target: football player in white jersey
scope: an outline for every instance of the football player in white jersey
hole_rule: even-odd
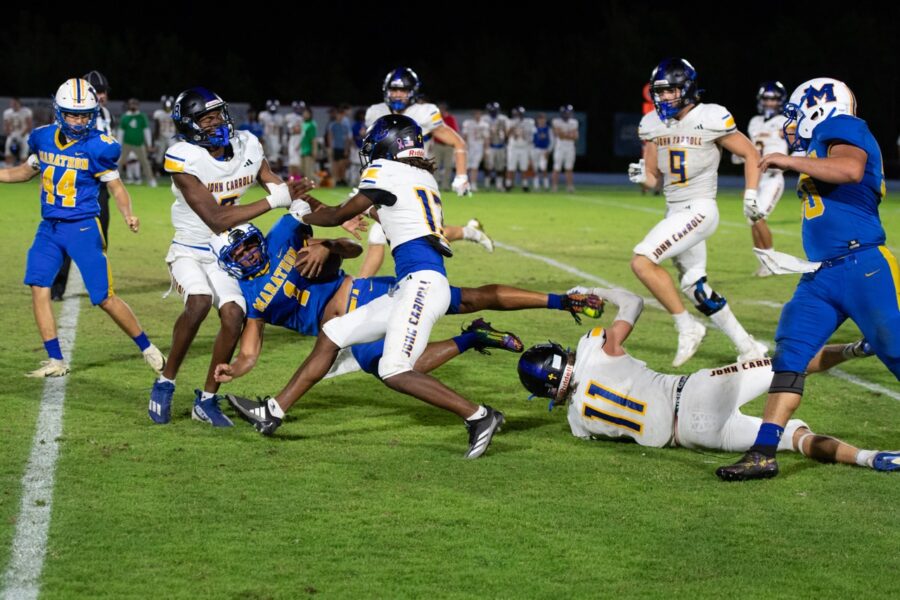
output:
[[[497,191],[505,191],[503,177],[506,167],[507,152],[506,147],[509,119],[500,112],[500,103],[496,102],[489,102],[486,106],[487,115],[483,117],[488,129],[488,143],[485,156],[486,187],[496,186]]]
[[[259,115],[258,119],[263,128],[263,141],[265,148],[265,153],[276,173],[280,172],[281,166],[281,155],[282,145],[281,140],[285,125],[284,116],[279,113],[280,103],[277,99],[271,99],[266,101],[266,111],[262,111]]]
[[[5,110],[3,114],[4,131],[6,136],[5,149],[5,158],[7,166],[13,166],[17,161],[24,161],[28,156],[28,147],[27,140],[33,125],[33,118],[31,109],[23,107],[19,98],[13,97],[10,101],[10,107]],[[18,156],[14,155],[12,151],[15,146]]]
[[[469,433],[469,447],[465,458],[476,458],[482,455],[504,420],[503,414],[489,407],[474,404],[429,375],[412,369],[426,347],[433,324],[449,309],[451,294],[443,259],[453,254],[443,234],[442,210],[432,161],[426,159],[422,130],[414,120],[405,115],[388,115],[377,120],[367,133],[362,151],[366,165],[358,193],[338,207],[324,207],[301,217],[309,225],[334,226],[375,206],[386,235],[391,240],[398,284],[395,291],[324,324],[313,350],[284,389],[276,396],[259,403],[228,395],[229,401],[263,433],[270,434],[280,425],[285,411],[326,374],[334,363],[341,348],[384,338],[384,351],[378,367],[379,378],[389,387],[456,414],[464,420]]]
[[[440,111],[436,105],[424,102],[417,102],[421,86],[420,80],[415,72],[409,68],[396,68],[386,75],[383,85],[383,103],[375,104],[368,108],[365,115],[365,124],[368,132],[378,118],[391,114],[398,114],[410,117],[419,125],[423,132],[427,159],[433,158],[432,138],[454,148],[456,174],[450,186],[460,197],[471,193],[467,170],[467,148],[465,140],[455,131],[444,123]]]
[[[170,96],[162,96],[161,101],[161,107],[153,113],[154,141],[155,139],[153,161],[156,169],[160,169],[164,161],[164,156],[167,149],[176,142],[176,134],[174,122],[171,117],[172,110],[174,103],[174,97]]]
[[[788,154],[788,145],[784,137],[783,128],[786,118],[782,113],[784,102],[787,96],[784,85],[777,81],[768,81],[761,84],[757,94],[757,105],[758,115],[751,119],[748,126],[748,135],[762,156],[774,153]],[[756,206],[758,215],[746,214],[752,224],[751,231],[754,248],[765,249],[773,249],[773,239],[766,220],[778,203],[784,190],[784,181],[783,170],[771,166],[760,176]],[[761,263],[755,275],[764,278],[773,272]],[[739,157],[732,154],[732,160],[736,165],[744,161]]]
[[[518,370],[521,383],[534,395],[550,399],[550,408],[568,403],[568,420],[572,434],[580,438],[618,439],[631,440],[648,447],[679,447],[731,451],[746,450],[753,444],[761,419],[739,412],[742,406],[768,390],[772,378],[771,361],[765,357],[681,376],[658,373],[627,353],[623,346],[642,310],[643,302],[639,296],[622,289],[576,288],[570,292],[594,294],[618,306],[618,313],[609,328],[597,327],[581,338],[574,353],[553,342],[529,348],[520,358]],[[820,462],[837,462],[887,471],[900,470],[900,453],[862,450],[829,436],[814,434],[803,421],[792,419],[787,424],[778,449],[797,451]],[[872,349],[863,339],[855,343],[827,345],[809,362],[808,373],[821,372],[849,359],[869,355]]]
[[[288,172],[291,177],[301,177],[301,155],[300,146],[304,122],[303,114],[307,107],[305,102],[296,100],[292,102],[292,112],[285,116],[284,121],[287,134]]]
[[[649,190],[655,189],[659,178],[663,178],[667,209],[666,216],[635,248],[631,265],[634,273],[672,315],[679,334],[677,351],[672,364],[679,367],[692,357],[706,333],[706,327],[687,312],[669,274],[658,264],[671,257],[680,274],[680,287],[683,293],[730,338],[737,348],[740,362],[764,356],[768,349],[747,333],[737,320],[724,298],[714,291],[707,281],[705,240],[714,233],[718,223],[718,210],[716,202],[718,171],[722,147],[745,159],[745,207],[755,205],[757,195],[759,155],[750,140],[737,130],[734,119],[727,109],[717,104],[700,104],[695,69],[684,59],[663,59],[653,72],[650,83],[656,110],[643,116],[639,126],[639,137],[645,142],[642,162],[630,164],[629,177]]]
[[[536,128],[534,119],[525,116],[525,109],[521,106],[511,109],[511,117],[508,123],[507,138],[507,169],[505,183],[505,190],[510,191],[514,185],[515,173],[520,171],[523,190],[527,193],[530,189],[527,174],[533,148],[533,139]]]
[[[471,118],[465,120],[462,125],[462,135],[466,142],[467,146],[467,164],[470,188],[473,192],[477,190],[478,175],[479,169],[485,154],[489,132],[489,126],[483,119],[481,111],[475,110]]]
[[[579,137],[579,125],[577,120],[574,116],[574,109],[572,105],[565,105],[560,107],[560,116],[553,119],[551,123],[555,140],[553,156],[552,189],[555,193],[558,189],[558,180],[560,171],[564,169],[566,178],[567,192],[575,192],[573,171],[576,153],[576,142]]]
[[[185,307],[174,326],[171,357],[151,390],[148,414],[156,424],[169,423],[176,375],[201,324],[214,304],[218,310],[221,327],[213,348],[212,361],[203,390],[197,390],[191,418],[217,426],[232,426],[231,421],[220,410],[216,393],[219,384],[214,379],[214,365],[230,360],[240,335],[246,307],[239,284],[220,268],[209,244],[211,237],[254,218],[276,207],[289,207],[292,200],[291,191],[270,168],[258,139],[247,131],[235,131],[227,105],[220,97],[205,88],[197,87],[182,92],[175,101],[172,116],[180,141],[169,148],[165,155],[164,169],[172,176],[172,191],[175,197],[171,212],[175,235],[166,258],[174,289],[182,296]],[[238,205],[239,198],[257,182],[270,192],[265,198],[244,206]],[[302,189],[310,190],[312,186],[308,180],[301,180],[293,189],[298,197]]]

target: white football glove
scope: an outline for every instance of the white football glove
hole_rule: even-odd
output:
[[[303,222],[303,217],[311,213],[311,208],[307,201],[300,199],[295,199],[290,205],[288,211],[296,220]]]
[[[628,174],[629,179],[632,183],[641,184],[646,183],[645,164],[644,159],[640,159],[638,163],[629,163]]]
[[[743,207],[744,216],[753,224],[766,216],[760,209],[757,202],[757,190],[753,189],[747,189],[744,194]]]
[[[280,184],[268,184],[270,194],[265,198],[271,208],[286,208],[290,207],[293,201],[287,183],[282,183]]]
[[[457,174],[454,178],[451,185],[452,190],[457,193],[458,196],[462,196],[471,195],[468,176],[464,174]]]

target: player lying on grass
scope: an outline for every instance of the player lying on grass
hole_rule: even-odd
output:
[[[521,356],[518,368],[520,380],[532,394],[551,399],[550,407],[568,402],[568,419],[573,435],[583,438],[630,439],[644,446],[658,447],[675,446],[731,451],[744,451],[753,444],[761,419],[742,414],[739,408],[767,391],[772,378],[771,362],[768,358],[756,359],[712,369],[703,369],[686,376],[661,374],[648,368],[645,363],[630,356],[623,347],[642,310],[642,298],[622,289],[576,288],[578,292],[594,294],[618,306],[619,310],[610,328],[596,328],[582,337],[574,353],[553,342],[532,347]],[[791,419],[779,444],[779,450],[794,450],[818,461],[853,464],[881,471],[900,471],[900,452],[883,452],[859,449],[833,437],[813,433],[804,421]],[[871,349],[863,339],[855,343],[827,345],[808,363],[808,373],[822,372],[850,358],[871,355]]]
[[[344,274],[340,267],[342,258],[355,258],[361,253],[360,245],[346,238],[330,239],[314,239],[312,228],[288,214],[276,223],[265,238],[257,228],[251,225],[242,226],[215,237],[213,247],[224,270],[238,279],[248,307],[248,318],[242,334],[239,353],[233,364],[219,364],[216,370],[217,380],[223,383],[244,375],[255,366],[262,349],[265,323],[281,326],[305,335],[316,336],[325,322],[354,310],[389,292],[397,281],[392,277],[354,279]],[[451,288],[451,302],[446,314],[466,314],[484,310],[515,310],[531,308],[552,308],[569,311],[576,319],[580,313],[596,318],[602,313],[599,299],[580,294],[556,295],[520,289],[502,285],[488,285],[477,288]],[[468,349],[499,348],[519,352],[523,349],[521,341],[512,334],[495,330],[479,318],[453,339],[430,344],[423,356],[416,364],[417,370],[430,371]],[[355,345],[340,355],[329,376],[360,370],[376,375],[385,342],[381,339],[370,343]]]

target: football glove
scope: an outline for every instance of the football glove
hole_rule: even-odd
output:
[[[747,189],[744,194],[743,207],[744,216],[753,224],[766,216],[760,209],[757,202],[757,190],[753,189]]]
[[[471,195],[468,176],[464,174],[457,174],[454,178],[451,185],[452,190],[457,193],[458,196],[462,196]]]
[[[646,183],[645,164],[644,159],[640,159],[638,163],[629,163],[628,174],[629,179],[632,183],[641,184]]]

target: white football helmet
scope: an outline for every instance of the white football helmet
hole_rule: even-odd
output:
[[[784,108],[784,114],[788,118],[783,127],[785,135],[785,139],[789,141],[791,151],[807,150],[814,129],[822,122],[832,117],[844,114],[856,116],[856,100],[852,92],[846,84],[833,78],[819,77],[805,82],[796,88]]]
[[[96,91],[87,80],[76,78],[71,78],[62,84],[58,89],[55,96],[54,106],[56,121],[67,138],[74,139],[83,137],[95,127],[96,119],[99,112],[99,103]],[[89,121],[84,125],[72,125],[66,122],[63,113],[84,114],[89,114]]]

